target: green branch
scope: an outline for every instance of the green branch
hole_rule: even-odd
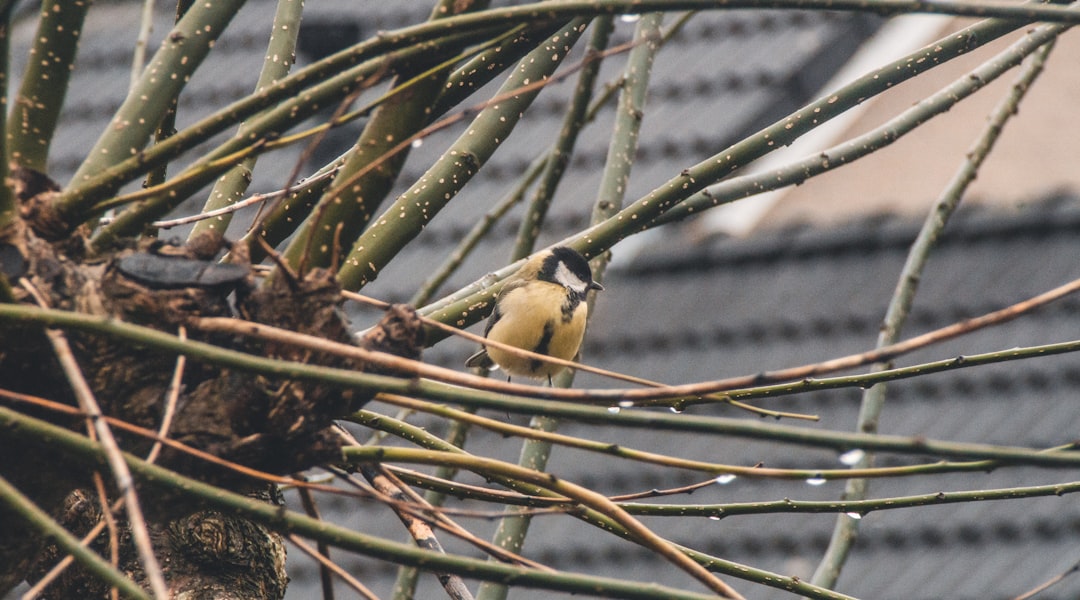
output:
[[[602,408],[569,403],[518,398],[506,401],[497,395],[491,398],[474,390],[467,395],[460,392],[456,400],[460,403],[521,414],[542,414],[589,423],[635,428],[702,433],[765,440],[845,451],[859,449],[917,455],[975,459],[995,459],[1005,464],[1028,465],[1059,468],[1080,465],[1080,451],[1060,451],[1050,452],[1026,448],[975,443],[951,442],[925,438],[893,435],[865,434],[787,426],[739,419],[668,414],[650,411],[624,410],[614,413]],[[423,395],[418,389],[413,394]]]
[[[77,189],[107,169],[142,152],[168,109],[202,61],[209,53],[218,37],[242,5],[245,0],[217,0],[212,2],[196,2],[177,23],[115,114],[110,124],[92,148],[87,151],[86,158],[72,178],[72,187]],[[57,206],[66,214],[75,214],[70,197],[62,196]]]
[[[644,516],[660,516],[721,518],[740,515],[790,513],[842,513],[863,516],[877,511],[961,503],[1023,499],[1040,497],[1059,496],[1080,492],[1080,481],[1045,485],[983,490],[944,492],[886,498],[860,500],[806,501],[786,499],[774,501],[730,503],[711,505],[620,503],[622,507],[632,514]]]
[[[264,135],[275,130],[270,125],[283,122],[294,123],[303,119],[289,118],[289,112],[306,109],[305,117],[326,103],[311,108],[313,98],[301,98],[306,91],[328,95],[322,101],[339,99],[367,80],[375,71],[383,71],[401,57],[436,50],[443,38],[458,47],[496,35],[507,28],[503,23],[461,32],[441,26],[421,25],[379,36],[299,70],[262,91],[235,102],[179,132],[163,143],[122,161],[80,181],[76,180],[62,193],[59,202],[68,212],[86,211],[109,196],[125,183],[208,140],[213,136],[255,115],[266,108],[275,107],[276,120],[268,122],[259,119],[259,126]],[[232,154],[239,150],[235,140],[218,149],[222,156]]]
[[[451,65],[447,60],[439,69],[422,74],[423,79],[408,82],[410,89],[404,94],[395,94],[375,111],[331,186],[319,201],[319,206],[285,252],[285,258],[291,265],[299,265],[303,260],[308,266],[329,267],[340,257],[342,246],[348,248],[353,245],[391,189],[409,153],[411,143],[399,149],[400,141],[409,139],[441,114],[431,109],[447,87],[462,86],[465,80],[459,76],[451,79],[447,71]],[[516,55],[536,46],[539,37],[551,32],[518,27],[471,61]],[[488,73],[494,65],[486,64],[481,72]]]
[[[466,388],[423,379],[406,379],[263,358],[175,336],[145,327],[123,323],[113,319],[19,305],[0,304],[0,320],[16,320],[64,329],[76,329],[127,340],[149,347],[177,353],[208,363],[272,376],[319,382],[372,392],[383,391],[520,414],[541,414],[593,423],[603,423],[617,426],[717,434],[834,449],[840,451],[860,448],[869,451],[884,451],[908,454],[978,459],[994,459],[1013,464],[1025,464],[1056,468],[1080,465],[1080,452],[1047,452],[1025,448],[984,444],[950,442],[916,437],[876,435],[803,428],[729,418],[665,414],[652,411],[623,410],[615,414],[602,407],[583,405],[579,402],[559,402]],[[1080,350],[1080,341],[1041,347],[1025,356],[1033,356]],[[626,390],[587,390],[592,399],[617,400]],[[557,395],[559,390],[536,388],[536,395]],[[1009,350],[1013,357],[1020,351]]]
[[[40,18],[19,91],[15,97],[8,128],[7,151],[11,161],[23,167],[46,174],[49,149],[64,102],[86,14],[92,4],[91,0],[46,0],[39,9]]]
[[[962,100],[970,96],[1018,65],[1028,56],[1063,32],[1065,28],[1059,25],[1048,25],[1035,28],[1023,38],[967,74],[909,108],[880,126],[817,154],[767,172],[730,178],[688,198],[650,223],[649,227],[654,227],[690,216],[716,206],[761,193],[800,184],[813,177],[851,163],[895,142],[935,116],[945,113]]]
[[[815,101],[719,153],[689,168],[605,221],[561,242],[591,256],[610,249],[617,241],[645,229],[658,217],[701,190],[777,148],[785,146],[812,129],[871,97],[883,92],[929,69],[980,47],[1022,26],[1017,21],[985,21],[932,43],[919,50],[864,75],[830,95]],[[488,276],[420,310],[423,315],[463,328],[481,320],[490,309],[490,301],[519,265],[513,264],[494,272],[494,279]],[[440,339],[437,333],[429,341]]]
[[[498,102],[484,106],[466,130],[420,179],[397,199],[354,244],[338,273],[338,280],[345,289],[355,290],[374,279],[382,268],[438,214],[509,136],[542,88],[533,84],[547,79],[567,55],[587,25],[584,21],[575,20],[550,36],[520,62],[497,93]]]
[[[458,423],[479,427],[506,437],[514,437],[545,442],[550,445],[557,445],[647,464],[702,472],[717,475],[729,474],[752,479],[770,479],[803,480],[811,479],[842,480],[856,477],[879,478],[977,471],[988,472],[1002,465],[993,461],[939,462],[903,466],[859,469],[806,469],[774,468],[713,463],[638,450],[622,443],[599,441],[561,434],[531,426],[525,427],[479,416],[474,413],[439,404],[384,394],[379,399],[389,404],[437,416]],[[402,421],[382,415],[361,411],[349,416],[350,420],[419,444],[418,431]],[[1050,449],[1051,452],[1070,448],[1066,447]],[[541,468],[531,464],[529,468]]]
[[[0,144],[6,139],[8,129],[7,102],[10,73],[11,13],[14,3],[3,1],[0,5],[0,109]],[[0,145],[0,240],[4,240],[13,232],[8,228],[14,225],[18,217],[18,206],[13,187],[7,183],[10,172],[9,154],[6,145]],[[0,272],[0,302],[11,302],[14,297],[6,275]]]
[[[167,108],[154,131],[153,144],[159,144],[176,134],[176,122],[181,89],[176,89],[173,97],[167,99],[163,97],[157,101],[167,103]],[[147,172],[142,184],[143,189],[151,189],[165,182],[168,174],[168,164],[162,163]],[[140,64],[143,59],[138,56],[141,51],[136,41],[136,52],[132,62],[139,61],[138,65],[133,64],[133,81],[131,85],[131,90],[138,87],[144,65]],[[177,0],[176,5],[174,22],[178,23],[190,9],[195,0]],[[149,223],[141,223],[141,233],[145,236],[157,236],[156,232]],[[145,17],[152,19],[152,7],[144,6],[144,11],[150,11],[149,16],[144,13]]]
[[[677,599],[702,600],[716,598],[712,595],[689,592],[653,584],[574,574],[552,573],[469,558],[438,553],[360,533],[209,485],[147,462],[126,453],[122,456],[136,477],[145,485],[154,485],[173,494],[183,495],[197,505],[209,506],[250,519],[280,532],[300,534],[348,550],[397,563],[476,578],[502,581],[516,585],[618,598],[649,600]],[[94,466],[104,466],[105,458],[101,445],[73,432],[0,406],[0,424],[12,438],[21,440],[28,446],[64,452],[71,460]]]
[[[959,205],[964,193],[997,140],[1005,123],[1017,112],[1021,99],[1042,70],[1046,56],[1053,45],[1052,41],[1041,49],[1023,69],[1007,95],[994,110],[984,130],[967,154],[967,158],[929,212],[909,251],[886,312],[876,344],[879,349],[897,342],[914,300],[926,264],[949,219]],[[829,544],[812,578],[813,583],[828,588],[834,587],[857,537],[859,520],[841,516],[836,521]],[[878,432],[878,422],[885,405],[886,385],[877,385],[864,391],[855,428],[858,432],[873,433]],[[867,496],[868,482],[864,479],[851,479],[846,484],[843,496],[844,500],[861,500]],[[866,452],[852,468],[873,467],[874,455]],[[892,367],[892,361],[872,365],[872,371],[883,371]],[[1017,54],[1023,54],[1022,49],[1017,49]]]
[[[304,3],[302,0],[279,0],[271,28],[267,50],[254,93],[259,93],[287,76],[295,60],[295,52]],[[251,181],[251,174],[258,157],[252,156],[245,159],[215,183],[204,206],[203,213],[233,205],[246,191]],[[197,222],[189,235],[189,240],[208,235],[220,240],[231,222],[232,212],[218,217]],[[245,139],[249,133],[248,128],[242,124],[236,134],[236,138]]]

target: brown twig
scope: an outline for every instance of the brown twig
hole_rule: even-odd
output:
[[[1077,562],[1065,571],[1051,578],[1045,582],[1026,592],[1014,598],[1013,600],[1028,600],[1038,594],[1059,583],[1067,577],[1075,573],[1080,570],[1080,562]]]
[[[393,465],[386,465],[386,468],[397,476],[418,482],[422,485],[437,486],[444,488],[456,488],[475,496],[490,498],[494,502],[512,503],[518,505],[545,506],[565,506],[570,507],[572,501],[566,498],[535,496],[515,492],[483,487],[446,479],[404,467]],[[506,515],[499,514],[494,516],[501,518]],[[538,512],[551,509],[541,508]],[[557,509],[561,512],[568,512],[565,510]]]
[[[45,329],[46,334],[88,423],[88,428],[96,434],[103,448],[107,462],[112,472],[119,492],[124,501],[133,540],[152,591],[156,597],[166,599],[170,597],[165,579],[152,547],[146,522],[143,515],[133,483],[133,479],[116,441],[89,385],[86,381],[63,332],[55,329]],[[22,278],[21,283],[42,307],[49,307],[48,301],[28,279]]]
[[[287,539],[302,551],[310,556],[335,574],[367,600],[379,600],[379,598],[364,585],[353,577],[346,571],[316,549],[307,544],[295,534],[288,534]]]
[[[796,380],[839,371],[884,361],[991,326],[1003,324],[1080,290],[1080,278],[999,310],[952,324],[900,342],[869,351],[845,356],[821,362],[757,374],[684,385],[669,385],[659,389],[637,390],[621,390],[615,393],[628,402],[639,402],[680,397],[698,397],[720,392],[730,391],[745,387]],[[542,396],[566,400],[586,401],[597,394],[597,390],[558,390],[545,388]],[[520,394],[517,388],[511,391],[508,387],[504,392]],[[524,395],[534,396],[539,395],[535,391]],[[601,392],[605,397],[612,394]]]
[[[108,494],[104,483],[104,479],[98,470],[93,473],[93,481],[95,489],[99,499],[99,504],[102,511],[102,520],[107,527],[109,539],[110,563],[114,568],[119,567],[119,540],[118,531],[115,518],[109,509]],[[111,600],[119,600],[119,590],[115,586],[110,588],[110,596]]]
[[[402,489],[396,486],[387,475],[372,465],[363,465],[360,470],[369,483],[381,494],[395,501],[389,505],[405,526],[407,531],[419,547],[443,554],[445,551],[428,522],[424,519],[417,517],[411,510],[402,510],[403,505],[411,504]],[[435,572],[436,577],[451,600],[474,600],[463,579],[458,575],[440,572]]]
[[[285,476],[281,476],[258,470],[227,460],[172,439],[160,437],[153,431],[110,416],[102,416],[102,420],[108,423],[111,427],[152,440],[157,440],[170,448],[244,476],[279,485],[301,487],[334,494],[355,496],[356,494],[336,487],[316,484]],[[87,413],[75,407],[38,397],[0,389],[0,396],[19,402],[23,402],[46,409],[69,415],[86,417]]]
[[[175,412],[179,397],[186,361],[186,355],[178,355],[172,379],[167,390],[165,406],[161,424],[158,431],[159,438],[163,439],[167,438]],[[149,464],[155,462],[162,448],[161,440],[156,440],[153,445],[146,459]],[[178,337],[182,340],[186,339],[186,328],[181,325],[178,329]]]
[[[387,465],[376,465],[380,476],[390,481],[396,490],[398,490],[414,504],[422,507],[425,516],[430,516],[432,525],[441,528],[481,549],[496,559],[507,563],[521,565],[548,572],[556,572],[542,563],[534,561],[493,544],[474,535],[447,516],[452,512],[456,514],[483,518],[487,519],[496,518],[502,513],[492,513],[480,514],[475,511],[452,511],[444,507],[437,507],[431,504],[402,481],[394,473]],[[562,514],[566,511],[556,511]],[[545,512],[554,512],[549,510]]]
[[[716,477],[708,480],[674,488],[670,488],[662,490],[656,489],[635,493],[619,495],[610,497],[611,501],[622,502],[650,498],[663,497],[691,493],[701,488],[718,485]]]
[[[461,338],[498,349],[531,360],[538,360],[613,379],[655,388],[667,388],[666,384],[573,361],[534,352],[504,343],[489,339],[418,314],[421,321],[425,324]],[[708,398],[726,403],[759,415],[776,418],[787,418],[816,421],[820,418],[815,415],[771,410],[751,405],[722,396],[716,395]],[[344,290],[340,293],[345,298],[385,309],[391,304],[353,292]]]
[[[297,488],[298,493],[304,510],[307,515],[317,520],[323,520],[317,506],[314,496],[309,488]],[[331,577],[332,571],[329,565],[320,561],[320,575],[323,599],[326,600],[334,600],[333,585]],[[329,546],[324,539],[317,540],[317,551],[330,562]]]

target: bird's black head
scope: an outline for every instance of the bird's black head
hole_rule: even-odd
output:
[[[592,280],[591,269],[586,259],[578,252],[570,248],[561,246],[553,248],[544,260],[538,275],[539,279],[562,285],[582,296],[586,294],[590,289],[603,290],[602,286]]]

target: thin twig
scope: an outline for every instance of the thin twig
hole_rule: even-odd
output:
[[[87,548],[76,538],[2,476],[0,476],[0,503],[5,505],[37,530],[51,538],[57,545],[79,561],[82,566],[108,584],[115,585],[124,591],[125,596],[141,600],[150,600],[150,596],[133,581],[125,576],[99,556]]]
[[[394,485],[387,475],[370,465],[361,465],[361,472],[371,485],[381,493],[395,500],[395,503],[390,505],[405,526],[410,535],[419,547],[445,554],[444,549],[428,523],[421,519],[414,516],[411,512],[400,510],[400,506],[409,502],[402,489]],[[460,576],[441,572],[435,572],[436,577],[451,600],[473,600],[473,596]]]
[[[365,478],[369,478],[370,484],[357,478],[344,469],[332,466],[328,468],[339,480],[367,493],[392,509],[406,525],[418,546],[444,552],[430,528],[437,527],[485,552],[498,561],[554,573],[553,569],[481,539],[448,517],[449,514],[489,520],[503,517],[501,512],[452,509],[433,505],[413,490],[395,474],[403,470],[411,480],[415,471],[380,464],[364,473]],[[536,512],[565,514],[571,510],[557,509],[542,509]]]
[[[487,338],[440,322],[417,313],[418,318],[426,325],[436,328],[469,341],[496,348],[524,358],[563,366],[613,379],[655,388],[668,388],[666,384],[585,364],[577,361],[563,359],[531,351]],[[819,420],[819,416],[800,413],[773,410],[751,405],[719,395],[709,395],[704,397],[719,402],[723,402],[759,415],[776,418],[788,418],[815,421]],[[386,309],[390,307],[389,303],[343,289],[340,294],[345,298],[379,308]]]
[[[632,514],[643,516],[698,517],[726,518],[730,516],[790,513],[815,514],[827,514],[844,513],[848,519],[854,516],[864,516],[873,512],[962,503],[993,502],[1054,496],[1059,497],[1080,493],[1080,482],[1074,481],[1046,485],[974,490],[944,491],[914,495],[876,498],[867,500],[795,500],[788,498],[769,501],[694,505],[627,503],[621,505]]]
[[[20,600],[34,600],[43,593],[45,589],[69,567],[76,561],[75,557],[69,553],[53,567],[27,591],[21,596]],[[109,525],[103,513],[103,516],[80,541],[80,546],[87,547]],[[111,506],[107,508],[107,512],[112,513],[118,512],[123,505],[123,499],[118,499]]]
[[[1064,572],[1057,575],[1051,578],[1045,582],[1026,592],[1014,598],[1013,600],[1028,600],[1038,594],[1061,582],[1067,577],[1077,572],[1080,568],[1080,562],[1077,562]]]
[[[295,191],[295,187],[261,194],[255,194],[248,198],[222,208],[184,217],[166,220],[154,221],[151,226],[162,229],[166,229],[228,214],[238,211],[251,205],[285,196]],[[313,183],[333,176],[337,171],[337,167],[327,171],[316,174],[304,180],[304,184]]]
[[[141,15],[139,29],[135,44],[132,63],[129,91],[135,87],[142,74],[145,67],[146,59],[146,51],[151,33],[153,29],[154,0],[144,0]]]
[[[104,479],[98,470],[93,473],[93,481],[95,489],[99,499],[99,504],[102,511],[102,518],[108,530],[109,543],[110,563],[114,568],[119,566],[119,539],[116,521],[112,513],[109,509],[108,494],[104,483]],[[111,600],[119,600],[119,590],[114,585],[110,590],[110,594]]]
[[[367,600],[379,600],[379,598],[365,586],[346,571],[316,549],[307,544],[297,534],[288,534],[289,541],[302,551],[307,554],[320,563],[320,565],[330,570]]]
[[[548,507],[554,505],[566,505],[570,503],[570,499],[530,495],[519,492],[483,487],[446,479],[404,467],[392,465],[386,465],[387,469],[394,473],[397,477],[405,479],[428,489],[441,489],[444,493],[454,495],[450,490],[456,490],[458,496],[463,497],[467,496],[492,502],[525,506],[537,506]]]
[[[618,495],[609,497],[612,501],[623,502],[647,498],[664,497],[674,495],[688,494],[702,488],[720,484],[715,477],[705,481],[674,488],[662,489],[654,489],[642,492]]]
[[[322,595],[324,600],[334,600],[333,583],[331,575],[333,571],[327,563],[332,562],[329,558],[329,546],[325,540],[317,540],[317,549],[319,554],[327,559],[327,562],[319,561],[320,563],[320,575],[322,590]],[[298,493],[303,507],[306,514],[311,517],[318,520],[323,520],[315,500],[314,496],[309,488],[297,488]]]
[[[152,547],[146,522],[143,516],[134,487],[132,476],[90,387],[86,381],[63,332],[55,329],[45,329],[46,334],[79,404],[86,417],[89,429],[97,435],[103,448],[118,489],[124,501],[132,536],[145,573],[155,597],[164,600],[171,597],[163,574]],[[19,281],[42,307],[48,308],[49,302],[28,279],[24,278]]]
[[[87,418],[102,444],[119,492],[123,498],[132,536],[145,573],[156,598],[167,599],[170,595],[164,576],[153,550],[146,522],[141,510],[131,474],[118,446],[81,371],[63,333],[58,330],[47,329],[46,333],[52,345],[63,370],[69,381],[82,410],[87,414]]]
[[[158,437],[162,439],[167,438],[175,412],[181,390],[183,375],[186,363],[186,355],[180,354],[177,358],[173,376],[167,389],[165,406],[161,424],[158,431]],[[161,440],[156,440],[153,445],[147,457],[147,462],[152,463],[157,459],[162,447]],[[182,324],[178,329],[178,337],[182,340],[187,340],[186,329]]]
[[[548,572],[556,572],[543,564],[525,557],[479,538],[448,517],[452,514],[485,519],[494,519],[503,517],[502,512],[453,510],[432,505],[401,480],[389,465],[377,465],[376,481],[372,481],[375,490],[386,495],[386,500],[394,500],[396,504],[388,503],[397,510],[400,506],[414,521],[419,519],[430,532],[430,526],[437,527],[475,546],[501,562],[520,565]],[[537,512],[565,514],[566,510],[557,510],[545,509]],[[355,478],[345,477],[346,481],[355,482]]]

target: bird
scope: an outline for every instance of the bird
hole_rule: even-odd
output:
[[[584,334],[588,309],[586,298],[589,291],[605,289],[592,279],[592,272],[586,258],[569,247],[557,246],[535,254],[511,277],[496,298],[494,308],[483,333],[486,339],[565,360],[573,359],[578,353]],[[503,368],[509,382],[512,375],[541,380],[546,378],[550,387],[552,376],[562,371],[564,366],[520,356],[498,348],[485,346],[466,360],[466,367]]]

